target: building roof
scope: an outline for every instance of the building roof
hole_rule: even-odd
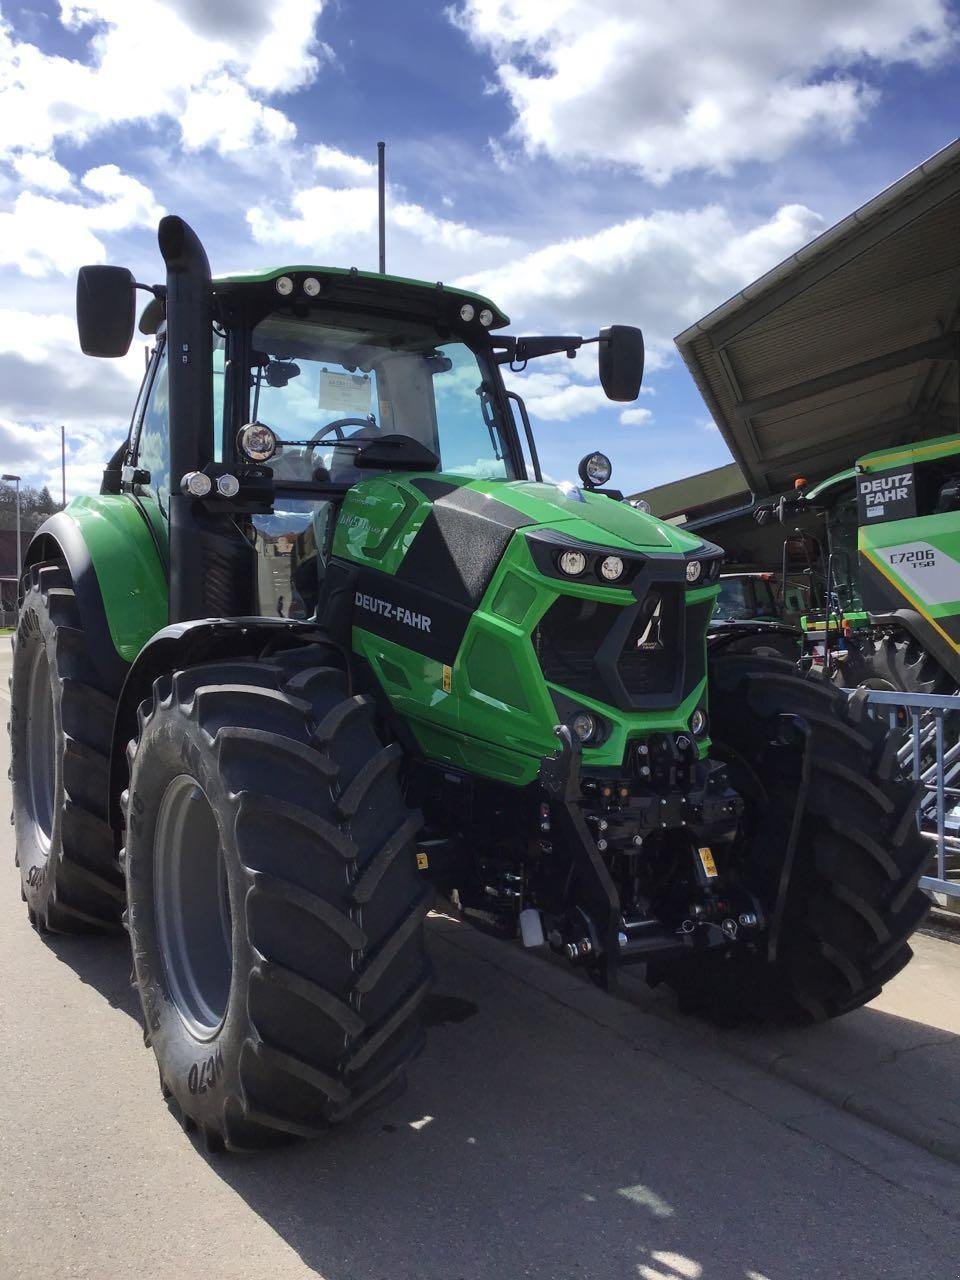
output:
[[[678,348],[752,491],[762,496],[788,489],[799,472],[813,482],[850,464],[863,452],[958,431],[958,354],[960,350],[960,138],[675,338]]]
[[[649,504],[652,514],[662,519],[684,516],[695,510],[698,514],[729,507],[734,498],[748,498],[749,489],[737,463],[730,463],[714,469],[638,492],[631,497],[645,500]]]

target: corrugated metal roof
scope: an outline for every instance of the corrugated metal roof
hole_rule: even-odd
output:
[[[756,494],[780,492],[800,470],[813,481],[849,464],[864,451],[960,429],[957,356],[960,351],[960,138],[677,337],[677,345],[727,443]],[[957,344],[908,359],[904,350],[954,334]],[[855,369],[866,361],[881,361],[882,369]],[[827,377],[830,387],[805,385]]]

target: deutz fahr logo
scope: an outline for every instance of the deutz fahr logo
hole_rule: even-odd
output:
[[[356,608],[362,609],[390,621],[395,621],[403,625],[425,632],[431,632],[432,618],[428,615],[413,611],[383,599],[359,591],[355,593]]]
[[[894,502],[906,500],[909,496],[913,480],[912,472],[903,473],[860,481],[860,492],[866,506],[883,505],[886,501]]]
[[[863,525],[913,518],[916,514],[915,485],[913,467],[909,464],[898,468],[858,478],[857,487],[859,502],[859,523]]]
[[[662,598],[656,597],[656,604],[649,616],[646,626],[636,641],[636,649],[646,652],[663,649],[661,633],[662,621]]]

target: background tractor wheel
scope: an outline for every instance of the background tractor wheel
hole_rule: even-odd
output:
[[[854,653],[848,662],[839,665],[835,682],[842,687],[863,687],[926,694],[952,693],[956,691],[955,684],[936,660],[911,637],[885,634],[864,642],[863,650]]]
[[[327,651],[315,646],[260,661],[203,664],[160,679],[139,712],[139,738],[130,745],[130,786],[125,798],[128,925],[148,1041],[157,1055],[163,1092],[186,1125],[197,1124],[212,1147],[257,1148],[297,1135],[310,1136],[391,1095],[423,1040],[416,1013],[431,979],[423,942],[423,922],[432,900],[417,871],[414,838],[421,819],[404,805],[396,776],[401,749],[380,744],[373,729],[371,700],[347,694],[344,673],[327,666]]]
[[[11,744],[14,823],[23,894],[34,927],[65,932],[99,931],[119,926],[123,896],[123,879],[114,856],[114,838],[107,820],[108,769],[114,707],[112,698],[103,691],[87,651],[72,582],[63,563],[48,561],[30,566],[15,636],[11,699]]]
[[[916,785],[901,780],[896,754],[898,738],[868,716],[862,695],[846,696],[820,677],[799,675],[787,663],[732,655],[710,663],[711,716],[716,756],[727,761],[730,780],[746,799],[745,840],[735,878],[758,897],[770,921],[794,828],[797,839],[774,960],[769,960],[765,940],[758,940],[756,953],[707,954],[653,970],[651,980],[665,980],[678,991],[683,1007],[722,1022],[759,1019],[780,1022],[821,1021],[864,1005],[906,964],[912,953],[906,941],[922,920],[930,902],[916,884],[927,855],[914,821],[919,795]]]

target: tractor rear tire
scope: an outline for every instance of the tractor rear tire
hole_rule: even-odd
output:
[[[38,931],[99,932],[119,928],[123,899],[123,879],[115,855],[114,835],[107,820],[108,778],[114,701],[100,686],[96,670],[88,655],[73,585],[65,564],[50,560],[29,567],[15,635],[11,696],[11,770],[16,847],[23,894],[31,922]]]
[[[130,784],[123,798],[126,826],[127,919],[146,1034],[158,1061],[162,1091],[186,1128],[198,1127],[210,1148],[253,1149],[319,1133],[400,1092],[406,1066],[423,1045],[417,1010],[431,984],[422,924],[433,899],[417,871],[415,837],[421,818],[405,806],[398,782],[399,746],[383,746],[374,731],[371,699],[348,695],[344,673],[329,667],[329,653],[315,646],[259,660],[201,664],[159,679],[139,712],[139,735],[129,746]]]
[[[711,717],[715,756],[727,762],[730,782],[746,799],[744,843],[734,872],[739,883],[756,896],[770,925],[793,829],[797,834],[773,959],[762,935],[752,951],[710,952],[649,972],[652,981],[665,980],[677,990],[683,1008],[727,1025],[745,1021],[807,1024],[837,1016],[867,1003],[912,957],[908,939],[922,921],[930,902],[917,883],[928,854],[914,823],[920,790],[902,778],[896,756],[899,736],[869,717],[863,695],[846,696],[820,676],[801,676],[786,662],[733,655],[710,662]]]

